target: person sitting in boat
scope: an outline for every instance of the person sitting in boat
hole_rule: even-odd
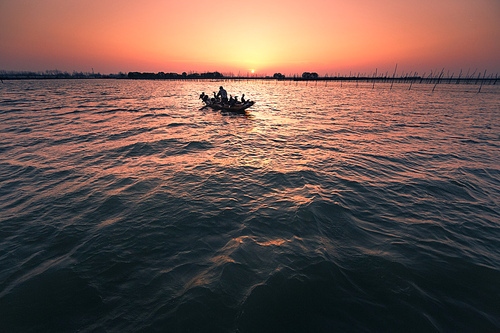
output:
[[[245,97],[245,94],[242,94],[241,100],[241,104],[242,102],[244,104],[246,101],[244,97]]]
[[[223,103],[228,101],[227,96],[227,91],[221,86],[220,85],[219,91],[217,95],[217,97],[220,97],[222,102]]]
[[[199,98],[202,99],[203,102],[207,104],[209,101],[209,96],[207,95],[203,92],[202,92]]]
[[[213,97],[211,99],[212,102],[214,103],[218,101],[218,98],[216,92],[213,92]]]

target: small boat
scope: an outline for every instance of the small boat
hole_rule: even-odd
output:
[[[255,103],[249,100],[245,101],[237,101],[237,98],[233,100],[231,96],[230,102],[223,103],[214,92],[214,98],[210,98],[203,91],[199,97],[205,104],[200,110],[209,107],[215,110],[229,111],[230,112],[245,113],[247,108],[251,107]]]
[[[238,102],[231,105],[218,102],[212,103],[211,101],[207,101],[205,106],[211,108],[215,110],[220,110],[232,112],[244,112],[247,108],[251,107],[254,103],[253,101],[248,101],[244,103]]]

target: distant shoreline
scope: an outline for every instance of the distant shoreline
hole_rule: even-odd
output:
[[[434,83],[451,84],[473,84],[496,85],[498,81],[498,78],[456,78],[448,77],[437,79],[439,78],[431,78],[413,77],[409,78],[405,77],[377,77],[373,78],[367,77],[335,77],[311,79],[297,78],[289,78],[277,79],[265,77],[229,77],[217,79],[197,78],[199,79],[188,78],[184,79],[180,78],[172,79],[157,79],[145,78],[135,79],[110,77],[88,78],[72,78],[50,77],[1,77],[0,80],[5,81],[15,81],[44,80],[48,81],[53,80],[94,80],[98,79],[111,80],[122,80],[167,81],[227,81],[301,81],[315,81],[352,82],[381,83],[421,83],[430,84]]]
[[[480,73],[452,75],[444,77],[441,73],[431,73],[428,75],[413,75],[409,74],[397,76],[393,75],[390,76],[386,73],[378,76],[375,74],[371,76],[362,75],[338,76],[326,76],[321,77],[314,73],[305,72],[301,75],[287,76],[278,73],[271,76],[225,76],[218,72],[209,72],[200,74],[196,73],[186,74],[168,73],[158,72],[160,73],[134,72],[104,75],[97,73],[75,73],[71,74],[57,71],[37,72],[0,72],[0,78],[2,81],[7,80],[73,80],[106,79],[143,80],[196,81],[259,81],[264,80],[275,81],[326,81],[349,82],[358,82],[381,83],[385,82],[394,83],[438,83],[461,84],[477,84],[496,85],[498,81],[498,74],[491,74],[486,77],[486,73]]]

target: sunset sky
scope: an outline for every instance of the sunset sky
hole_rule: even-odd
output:
[[[421,73],[444,69],[458,73],[459,69],[500,74],[500,0],[426,0],[412,1],[390,0],[215,0],[184,0],[180,1],[140,0],[0,0],[0,70],[37,71],[56,69],[70,72],[75,71],[109,73],[136,71],[162,72],[219,71],[224,73],[245,74],[252,69],[257,73],[271,75],[277,72],[290,74],[314,71],[321,75],[354,72],[393,72],[396,63],[400,71]]]

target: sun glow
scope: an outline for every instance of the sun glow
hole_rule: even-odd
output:
[[[404,70],[428,71],[434,67],[456,67],[447,69],[487,68],[489,73],[500,70],[498,59],[500,54],[500,27],[497,19],[500,13],[500,5],[497,0],[457,1],[452,0],[413,2],[383,0],[379,3],[313,0],[309,2],[289,0],[284,7],[282,1],[256,0],[249,7],[242,2],[246,17],[252,17],[252,25],[238,15],[226,15],[223,20],[213,20],[227,9],[236,6],[232,0],[221,0],[208,7],[205,1],[197,0],[180,2],[149,0],[144,3],[113,0],[103,1],[17,0],[2,0],[0,7],[0,41],[0,70],[39,70],[50,69],[86,71],[92,68],[105,73],[123,71],[173,72],[194,71],[218,71],[224,73],[240,73],[245,75],[299,74],[304,71],[327,73],[355,70],[392,70],[396,63]]]

